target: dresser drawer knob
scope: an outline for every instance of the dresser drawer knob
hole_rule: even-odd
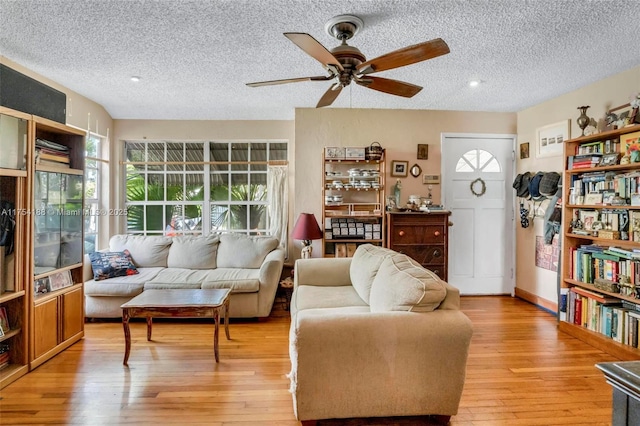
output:
[[[436,249],[437,250],[434,250],[433,255],[435,258],[436,256],[436,258],[441,256],[442,254],[440,250]]]
[[[440,231],[435,231],[434,234],[435,237],[440,236],[441,232],[440,234]]]
[[[404,236],[405,235],[405,231],[402,230],[398,232],[399,237],[400,236]]]

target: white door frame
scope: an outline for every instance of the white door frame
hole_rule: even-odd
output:
[[[441,139],[440,143],[441,153],[441,163],[440,165],[441,173],[444,177],[443,173],[447,152],[445,149],[445,140],[448,138],[470,138],[493,139],[512,139],[512,154],[510,164],[510,169],[506,173],[505,184],[513,182],[516,172],[515,155],[517,143],[517,134],[477,133],[441,133]],[[509,280],[509,286],[511,289],[511,297],[515,296],[516,259],[515,254],[516,243],[515,234],[515,221],[517,205],[517,199],[514,194],[512,198],[510,219],[512,232],[510,244],[513,249],[513,256],[511,256],[511,265],[507,265],[511,272]],[[442,205],[448,206],[446,198],[447,194],[446,188],[449,183],[443,178],[441,182]],[[509,187],[505,189],[513,194],[513,190]],[[507,211],[507,217],[509,216]]]

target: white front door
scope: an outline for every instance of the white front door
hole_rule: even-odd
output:
[[[465,295],[480,294],[514,294],[514,193],[512,186],[514,171],[514,157],[515,135],[457,134],[442,134],[442,167],[443,203],[452,213],[450,220],[453,224],[449,230],[449,266],[448,281]]]

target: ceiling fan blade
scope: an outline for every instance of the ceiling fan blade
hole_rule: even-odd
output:
[[[295,78],[278,80],[266,81],[249,83],[245,84],[250,87],[256,87],[272,85],[276,85],[296,82],[309,81],[325,81],[330,80],[334,78],[333,76],[314,76],[312,77],[307,77]]]
[[[450,53],[448,45],[440,37],[426,42],[403,48],[364,62],[357,66],[356,71],[361,74],[369,74],[374,72],[378,72],[396,68],[416,63],[439,56]]]
[[[330,87],[325,93],[317,104],[316,108],[319,108],[331,105],[342,91],[342,86],[340,83],[336,83]]]
[[[422,87],[408,83],[396,80],[372,76],[365,76],[365,77],[355,80],[357,84],[371,89],[390,94],[410,98],[412,97],[422,90]]]
[[[335,58],[331,52],[314,38],[310,35],[306,33],[283,33],[288,38],[295,44],[308,54],[323,64],[326,69],[331,65],[335,66],[340,71],[344,70],[339,61]]]

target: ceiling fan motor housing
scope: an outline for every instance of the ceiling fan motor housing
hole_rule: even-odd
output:
[[[358,33],[363,28],[364,24],[363,20],[357,16],[345,14],[346,15],[339,15],[332,18],[325,24],[325,30],[327,34],[341,41],[345,41],[350,39]]]

